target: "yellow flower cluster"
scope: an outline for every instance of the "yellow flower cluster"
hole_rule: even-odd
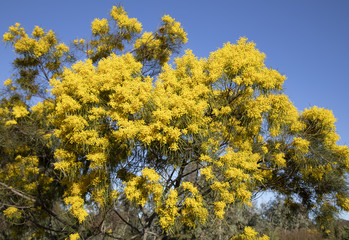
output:
[[[309,150],[309,148],[310,142],[307,140],[299,137],[295,137],[293,141],[293,145],[298,152],[299,150],[299,153],[303,155],[303,154],[307,154]]]
[[[45,33],[43,29],[38,26],[35,26],[34,31],[33,29],[32,36],[38,38],[39,38],[45,35]]]
[[[178,194],[176,190],[171,189],[164,204],[163,204],[156,209],[159,215],[159,222],[162,228],[166,230],[166,231],[170,229],[174,224],[176,219],[179,215],[177,203],[178,201]]]
[[[163,190],[163,188],[160,182],[160,176],[152,169],[146,168],[142,170],[142,177],[137,176],[128,181],[124,190],[127,198],[132,201],[139,205],[144,206],[149,200],[150,195],[153,196],[152,200],[158,205],[159,205]]]
[[[3,214],[8,218],[12,220],[16,220],[21,218],[21,213],[18,208],[13,207],[9,207],[3,211]]]
[[[346,197],[342,194],[336,194],[337,202],[337,203],[343,210],[348,212],[349,210],[349,198]]]
[[[96,20],[95,18],[91,25],[93,35],[101,35],[105,34],[109,32],[109,27],[108,20],[103,18],[101,20],[97,18]]]
[[[78,219],[79,223],[81,223],[85,220],[88,215],[87,211],[83,208],[84,201],[81,197],[76,195],[77,196],[73,196],[65,197],[64,199],[64,203],[69,206],[69,210],[71,211],[72,215]]]
[[[323,109],[325,108],[320,108],[316,106],[313,107],[309,109],[305,109],[303,113],[302,114],[302,118],[303,118],[310,121],[316,121],[316,126],[318,126],[320,128],[324,128],[327,130],[335,130],[335,125],[333,124],[337,121],[336,120],[331,110]]]
[[[319,181],[320,180],[322,180],[323,176],[329,173],[333,170],[332,165],[329,163],[325,165],[314,166],[316,167],[306,165],[304,168],[300,169],[300,173],[301,173],[307,178],[312,178]]]
[[[206,162],[206,164],[214,164],[202,169],[200,174],[204,175],[207,181],[212,181],[210,185],[212,190],[218,193],[219,198],[215,203],[215,215],[220,218],[223,218],[225,212],[224,211],[226,204],[230,204],[238,200],[246,204],[250,205],[251,191],[254,181],[258,181],[263,179],[263,176],[259,170],[257,162],[261,159],[259,154],[254,154],[248,151],[244,151],[236,152],[232,149],[227,148],[226,153],[217,160],[213,161],[207,157],[201,157],[201,160]],[[221,180],[224,175],[223,181],[217,181],[215,176],[220,173],[224,174],[219,177]],[[214,166],[216,170],[213,175],[212,169]]]
[[[250,227],[245,227],[244,229],[244,233],[241,234],[237,236],[235,236],[230,240],[269,240],[270,238],[268,236],[264,235],[261,237],[256,236],[259,234],[252,228]]]
[[[25,32],[24,28],[20,27],[20,25],[21,24],[17,23],[13,26],[10,26],[9,28],[9,32],[5,33],[3,36],[3,41],[8,42],[12,42],[16,37],[17,36],[22,36],[22,38],[25,34]]]
[[[178,22],[176,22],[174,18],[172,18],[168,15],[164,15],[162,18],[163,24],[164,22],[164,27],[166,28],[171,39],[172,40],[177,39],[175,38],[180,39],[181,42],[186,43],[188,39],[187,40],[187,35],[185,31],[181,28],[181,24]]]
[[[80,45],[81,43],[81,45],[85,44],[86,40],[85,42],[85,39],[76,39],[72,42],[76,45]]]
[[[118,7],[114,6],[111,11],[110,14],[114,20],[115,20],[119,27],[121,29],[128,32],[133,33],[140,33],[142,30],[142,24],[138,22],[136,18],[129,18],[127,15],[127,14],[122,7]]]
[[[75,234],[70,234],[69,236],[69,240],[76,240],[80,239],[80,237],[78,233],[73,233]],[[68,240],[67,238],[66,240]]]
[[[60,57],[62,57],[64,53],[68,53],[69,51],[69,47],[62,43],[61,43],[55,46],[56,51],[57,50],[54,54],[55,56],[59,58]]]
[[[209,64],[208,68],[210,76],[213,82],[215,82],[222,77],[226,76],[234,81],[235,78],[238,77],[235,81],[239,85],[244,84],[248,86],[252,85],[257,78],[253,75],[256,73],[256,69],[261,69],[264,64],[265,55],[257,50],[253,42],[247,42],[247,38],[242,38],[235,44],[226,43],[224,47],[211,54],[209,60]],[[240,76],[237,75],[241,69],[244,69],[243,74]],[[284,78],[280,76],[278,80],[283,82]],[[270,72],[265,71],[266,74]],[[274,80],[277,82],[277,79]]]
[[[183,189],[187,191],[191,197],[186,197],[184,201],[183,206],[181,213],[180,221],[190,227],[194,228],[196,225],[195,220],[199,220],[203,224],[206,220],[208,215],[208,211],[206,207],[204,205],[203,199],[197,188],[190,182],[183,182],[182,185]]]
[[[156,60],[162,66],[169,61],[171,55],[173,51],[177,51],[176,47],[187,42],[186,33],[180,25],[180,23],[175,21],[174,19],[167,15],[162,18],[161,27],[154,33],[150,32],[146,32],[139,38],[135,41],[134,45],[136,56],[141,59],[148,61]]]
[[[214,177],[212,173],[212,166],[207,166],[209,167],[202,168],[201,171],[201,175],[205,176],[206,180],[208,180],[214,178]]]
[[[29,111],[23,106],[17,106],[19,105],[13,107],[13,116],[16,118],[20,118],[25,116],[29,114]]]
[[[8,80],[4,81],[3,85],[5,86],[9,86],[12,85],[12,80],[10,79],[6,79]]]
[[[148,59],[154,58],[154,59],[158,60],[162,63],[164,63],[168,60],[171,53],[169,50],[165,50],[161,48],[163,42],[159,39],[154,37],[154,34],[151,32],[144,32],[141,37],[136,40],[133,47],[135,48],[136,52],[140,55],[146,55]],[[166,55],[165,59],[164,55]]]
[[[274,156],[273,160],[277,166],[281,167],[285,167],[286,165],[285,154],[282,152],[278,153],[274,154],[273,158]]]
[[[183,57],[175,60],[176,67],[174,70],[170,65],[165,65],[162,72],[159,76],[155,88],[150,97],[154,109],[151,113],[151,121],[148,125],[144,127],[140,133],[139,138],[146,143],[149,144],[154,141],[158,141],[162,144],[167,144],[171,146],[170,149],[175,152],[178,148],[178,143],[182,134],[189,135],[196,134],[201,129],[206,129],[208,118],[204,118],[204,114],[208,105],[205,97],[209,90],[206,84],[207,79],[205,75],[203,67],[204,61],[198,61],[196,57],[188,50]]]
[[[8,32],[3,35],[3,41],[10,43],[14,47],[14,51],[20,56],[16,58],[25,64],[29,64],[30,67],[37,66],[40,62],[42,65],[40,66],[45,68],[45,78],[48,78],[55,74],[60,70],[62,61],[70,58],[69,54],[69,48],[65,45],[63,43],[57,44],[58,42],[54,32],[52,30],[46,31],[36,25],[30,37],[24,29],[25,28],[20,27],[20,24],[16,23],[15,25],[10,27]],[[27,59],[26,62],[22,60]]]
[[[16,158],[12,161],[3,166],[3,167],[0,171],[0,181],[11,184],[11,186],[30,195],[34,195],[37,190],[37,186],[41,186],[42,194],[49,190],[49,187],[53,180],[51,177],[39,172],[39,161],[38,157],[28,155],[28,151],[29,153],[31,148],[24,146],[23,147],[16,149]],[[24,155],[26,156],[19,155],[19,153]]]
[[[17,121],[15,120],[9,120],[5,122],[5,126],[7,126],[16,125],[17,123]]]
[[[219,201],[214,203],[215,207],[214,208],[215,214],[218,218],[223,219],[224,217],[225,212],[224,209],[226,205],[227,204],[223,201]]]

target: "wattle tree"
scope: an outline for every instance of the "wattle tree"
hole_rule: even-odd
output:
[[[60,42],[53,31],[47,31],[37,26],[29,33],[17,23],[3,35],[3,41],[17,53],[14,62],[15,73],[12,78],[5,81],[0,106],[0,173],[1,233],[3,238],[20,239],[26,237],[49,239],[97,239],[105,237],[112,239],[169,239],[183,232],[195,231],[196,227],[217,219],[224,219],[227,207],[235,205],[251,205],[253,193],[271,190],[284,196],[286,204],[302,204],[309,213],[315,214],[318,224],[326,231],[326,223],[342,210],[349,211],[349,199],[346,175],[349,169],[349,147],[339,145],[332,111],[315,106],[300,112],[283,92],[282,86],[286,78],[277,71],[264,65],[265,54],[260,52],[253,42],[241,37],[235,44],[228,43],[204,59],[199,59],[189,50],[178,56],[188,37],[179,22],[167,15],[162,18],[159,27],[153,32],[145,32],[137,19],[129,17],[122,7],[114,6],[110,12],[110,19],[96,19],[91,23],[92,32],[90,38],[73,40],[70,47]],[[247,225],[242,234],[232,239],[268,239],[267,235],[260,237]]]

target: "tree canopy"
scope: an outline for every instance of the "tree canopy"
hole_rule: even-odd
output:
[[[254,43],[243,37],[235,43],[227,43],[204,59],[197,58],[191,50],[181,51],[188,37],[180,23],[168,15],[163,16],[157,29],[152,32],[143,31],[141,23],[135,18],[130,18],[121,6],[113,6],[108,19],[95,19],[91,25],[91,37],[74,40],[67,45],[59,41],[54,32],[36,26],[30,34],[17,22],[3,36],[3,42],[14,49],[16,57],[13,63],[15,74],[4,82],[0,106],[0,201],[1,233],[4,238],[77,239],[146,239],[151,236],[155,239],[179,238],[179,234],[192,232],[210,222],[223,221],[230,206],[250,206],[256,193],[271,190],[283,196],[287,206],[302,205],[307,213],[312,213],[322,230],[327,231],[327,224],[340,210],[349,211],[349,195],[346,177],[349,167],[349,147],[336,144],[339,138],[335,128],[335,118],[330,110],[314,107],[299,111],[284,93],[282,87],[286,77],[265,64],[265,54],[259,51]],[[268,236],[260,236],[249,226],[244,226],[239,236],[228,236],[234,239],[268,239]]]

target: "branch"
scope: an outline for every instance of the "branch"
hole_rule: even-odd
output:
[[[259,168],[257,169],[266,170],[274,170],[272,171],[276,170],[280,170],[283,168],[271,168],[260,166],[256,168]]]
[[[78,229],[77,227],[70,224],[63,220],[56,214],[49,209],[43,204],[40,204],[41,207],[48,213],[60,222],[66,226],[68,226],[76,230]]]
[[[137,228],[124,219],[118,212],[117,210],[113,209],[114,212],[118,215],[121,220],[133,229],[137,231],[138,235],[137,236],[142,233],[141,232],[141,231],[137,229],[139,228]]]
[[[0,182],[0,185],[4,187],[12,192],[17,195],[30,201],[35,203],[36,201],[33,197],[28,194],[25,193],[17,189],[11,187],[2,182]]]
[[[201,169],[201,167],[200,169],[199,167],[195,169],[182,175],[182,179],[183,178]]]
[[[27,209],[35,207],[33,206],[35,205],[25,206],[19,206],[7,204],[2,204],[5,206],[10,207],[14,207],[18,209]]]

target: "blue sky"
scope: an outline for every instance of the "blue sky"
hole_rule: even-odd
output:
[[[179,0],[175,1],[161,0],[126,0],[122,1],[106,0],[101,1],[83,0],[62,0],[58,1],[46,0],[18,0],[14,1],[0,1],[0,34],[5,33],[10,25],[19,21],[30,33],[35,25],[54,30],[62,41],[68,43],[76,38],[89,36],[91,21],[95,18],[108,17],[108,12],[115,3],[119,3],[124,6],[130,17],[136,17],[143,24],[144,30],[150,31],[155,29],[164,14],[168,14],[181,22],[188,35],[189,40],[185,48],[190,48],[198,57],[208,57],[209,53],[219,48],[228,41],[235,42],[240,36],[244,36],[256,43],[258,49],[267,55],[266,65],[277,69],[288,77],[284,86],[285,92],[300,111],[314,105],[331,109],[337,119],[337,131],[341,137],[340,144],[349,144],[349,113],[348,109],[349,101],[349,1],[345,0],[288,0],[217,0],[213,1],[203,0]],[[11,49],[1,44],[0,49],[0,80],[3,81],[10,77],[12,72],[11,60],[14,56]]]

